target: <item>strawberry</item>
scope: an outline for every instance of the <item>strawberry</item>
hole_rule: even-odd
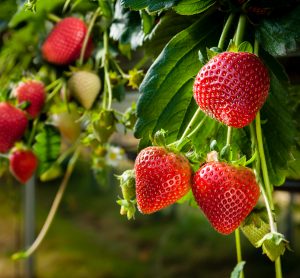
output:
[[[223,234],[229,234],[235,230],[247,216],[257,203],[260,193],[258,185],[253,171],[248,168],[241,166],[236,166],[221,162],[208,162],[195,173],[192,185],[192,190],[196,201],[214,228],[219,232]]]
[[[73,62],[80,57],[81,48],[82,48],[84,39],[87,33],[87,27],[83,21],[77,18],[73,17],[67,17],[56,24],[52,31],[48,36],[42,46],[42,54],[45,60],[51,63],[58,65],[67,65]],[[89,39],[86,50],[85,54],[85,58],[88,58],[91,54],[92,49],[93,47],[91,38]]]
[[[14,150],[13,150],[9,157],[9,165],[10,171],[18,181],[25,184],[32,176],[34,173],[37,167],[38,163],[38,161],[36,157],[33,152],[29,150],[18,149]]]
[[[241,128],[251,123],[254,119],[258,111],[260,110],[267,98],[270,85],[270,80],[267,69],[256,55],[250,53],[242,52],[237,53],[233,52],[223,52],[213,57],[199,72],[195,80],[193,88],[194,97],[201,110],[210,116],[223,123],[231,127]]]
[[[150,214],[168,206],[174,203],[186,194],[190,188],[192,172],[188,161],[183,155],[170,152],[165,149],[166,148],[153,146],[155,147],[148,147],[142,150],[137,157],[135,163],[136,189],[136,194],[138,209],[145,214]]]
[[[71,94],[85,109],[89,109],[91,108],[101,89],[101,81],[99,77],[94,73],[86,71],[79,71],[74,73],[68,82],[68,89],[70,90]]]
[[[6,102],[1,102],[0,105],[0,152],[3,153],[7,152],[14,144],[17,141],[22,137],[25,132],[28,122],[25,113],[21,110],[17,108]]]
[[[36,118],[38,116],[42,109],[44,105],[46,96],[44,85],[42,82],[35,81],[31,80],[33,81],[28,81],[24,83],[22,83],[16,88],[15,93],[16,96],[19,104],[26,101],[29,102],[29,106],[25,109],[32,118]]]

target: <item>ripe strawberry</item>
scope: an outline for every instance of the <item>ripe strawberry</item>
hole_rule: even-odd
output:
[[[209,162],[200,168],[195,174],[193,179],[192,190],[198,204],[214,228],[219,232],[223,234],[229,234],[235,230],[251,211],[256,204],[260,194],[259,188],[254,174],[249,168],[233,166],[223,162]]]
[[[29,106],[25,109],[28,113],[33,118],[37,117],[41,111],[44,105],[46,96],[44,85],[42,82],[34,81],[28,81],[24,83],[21,83],[16,89],[15,94],[19,103],[21,103],[27,101],[29,102]]]
[[[94,73],[86,71],[79,71],[74,73],[68,82],[68,89],[70,90],[71,94],[85,109],[89,109],[91,108],[101,89],[101,81],[99,77]]]
[[[267,98],[270,85],[270,80],[267,69],[256,55],[250,53],[242,52],[237,53],[233,52],[223,52],[212,58],[199,72],[193,86],[194,97],[201,110],[210,116],[223,123],[231,127],[241,128],[251,123]]]
[[[84,39],[86,35],[87,31],[87,27],[83,21],[77,18],[73,17],[67,17],[59,22],[53,29],[51,33],[50,33],[42,46],[42,54],[45,60],[51,63],[59,65],[67,65],[73,62],[80,57],[81,48],[82,48]],[[91,54],[92,48],[93,48],[91,39],[89,39],[86,50],[85,54],[85,58],[88,58]]]
[[[150,214],[168,206],[174,203],[186,194],[190,188],[192,172],[188,161],[184,156],[170,152],[162,147],[147,147],[138,154],[135,163],[136,187],[136,195],[138,207],[141,212],[145,214]]]
[[[5,102],[1,102],[0,105],[0,152],[3,153],[7,152],[14,144],[17,141],[22,137],[26,129],[28,121],[25,114],[22,110],[16,108],[10,104]]]
[[[16,149],[10,154],[9,158],[10,166],[9,164],[10,170],[10,171],[14,176],[16,179],[22,183],[25,183],[31,178],[35,171],[37,167],[38,163],[38,161],[36,157],[32,151],[28,150]]]

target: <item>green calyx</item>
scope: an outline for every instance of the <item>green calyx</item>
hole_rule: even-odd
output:
[[[120,183],[123,199],[121,199],[117,200],[117,203],[121,206],[120,213],[122,215],[127,215],[128,220],[134,218],[135,213],[136,209],[135,190],[135,175],[134,170],[126,170],[122,175],[118,176],[117,177]]]
[[[282,234],[275,232],[270,232],[270,225],[268,224],[266,211],[262,210],[256,210],[250,214],[242,224],[241,229],[245,236],[246,236],[253,246],[257,248],[262,247],[263,254],[266,254],[271,261],[274,261],[281,255],[285,252],[286,248],[289,249],[289,243]]]

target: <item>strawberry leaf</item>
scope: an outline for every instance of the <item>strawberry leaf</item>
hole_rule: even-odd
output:
[[[192,96],[192,87],[194,79],[202,64],[198,61],[198,50],[205,45],[215,45],[217,40],[215,36],[218,32],[221,25],[216,23],[223,21],[218,19],[220,14],[215,14],[207,17],[203,16],[191,26],[177,34],[173,38],[166,46],[162,52],[148,71],[140,87],[141,95],[138,102],[137,110],[138,120],[135,129],[135,137],[142,138],[140,146],[144,146],[149,145],[149,135],[153,135],[156,131],[162,128],[168,131],[167,143],[174,141],[183,132],[194,113],[197,106]],[[197,144],[206,143],[206,139],[216,127],[216,122],[211,119],[207,119],[205,124],[201,130],[203,137],[198,137]],[[212,27],[207,31],[207,25]]]
[[[176,34],[185,29],[194,23],[199,18],[195,16],[190,16],[188,17],[179,15],[173,12],[167,12],[163,17],[159,19],[159,22],[155,26],[151,32],[147,36],[144,45],[147,54],[156,57],[158,56],[165,46]]]
[[[269,69],[271,80],[270,91],[269,96],[262,110],[261,116],[262,120],[266,120],[266,123],[262,126],[265,139],[265,150],[271,183],[275,185],[280,185],[284,183],[287,174],[288,162],[292,159],[290,155],[291,150],[294,144],[295,133],[296,131],[292,118],[291,110],[287,102],[288,97],[286,88],[287,84],[283,70],[278,62],[271,56],[266,53],[263,53],[262,57]]]
[[[139,46],[143,44],[144,35],[141,24],[141,19],[139,13],[134,11],[130,11],[121,6],[120,1],[117,1],[115,7],[114,22],[111,26],[110,31],[110,37],[124,45],[130,44],[131,48],[134,50]]]
[[[240,274],[242,273],[244,266],[246,262],[244,261],[242,261],[238,263],[235,267],[231,274],[230,278],[240,278]]]
[[[278,19],[277,17],[275,18],[264,19],[261,23],[256,30],[256,36],[259,41],[264,49],[268,51],[272,55],[284,55],[289,52],[293,51],[297,49],[297,44],[300,40],[300,27],[299,29],[300,21],[300,7],[299,5],[289,13],[282,17]]]
[[[174,8],[175,11],[180,14],[185,15],[192,15],[204,12],[205,11],[213,5],[214,5],[216,1],[214,0],[180,0],[176,6]]]
[[[163,9],[167,9],[172,7],[179,1],[177,0],[162,0],[158,1],[148,0],[121,0],[121,4],[125,6],[134,10],[139,10],[147,8],[149,11],[150,12],[155,12]]]
[[[60,136],[58,132],[54,127],[47,125],[36,135],[35,140],[37,141],[36,142],[33,147],[34,151],[37,156],[39,160],[38,174],[40,175],[47,171],[53,164],[56,160],[58,157],[60,153],[60,147],[61,141]]]

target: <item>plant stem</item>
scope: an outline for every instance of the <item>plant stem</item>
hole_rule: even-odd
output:
[[[60,79],[58,79],[54,81],[48,85],[45,89],[47,91],[48,91],[57,86],[57,84],[61,82],[63,80]]]
[[[228,33],[231,25],[233,21],[235,14],[233,13],[231,13],[228,18],[225,24],[221,35],[219,40],[218,47],[218,48],[223,49],[224,47],[225,40]]]
[[[192,132],[187,135],[188,138],[191,138],[202,126],[205,122],[208,116],[206,115],[204,115],[204,116],[198,125],[194,128]]]
[[[36,130],[39,120],[39,118],[36,118],[33,122],[32,130],[31,130],[27,145],[29,147],[31,147],[32,142],[34,138],[35,132],[36,134]]]
[[[112,89],[110,80],[109,75],[109,45],[108,34],[106,30],[104,33],[103,39],[104,45],[104,69],[105,81],[107,88],[107,94],[108,92],[107,98],[108,96],[107,107],[105,107],[109,110],[111,109],[112,99]]]
[[[232,131],[232,127],[228,126],[227,130],[227,134],[226,145],[230,145],[231,143]]]
[[[53,21],[53,22],[57,23],[61,21],[61,20],[62,19],[57,16],[51,13],[50,12],[47,16],[49,20]]]
[[[79,149],[77,149],[74,153],[69,162],[67,168],[65,175],[59,188],[52,205],[48,215],[44,224],[38,236],[31,246],[24,252],[19,253],[15,253],[12,257],[13,259],[26,258],[32,255],[40,245],[43,240],[44,239],[55,216],[60,203],[64,193],[70,177],[74,169],[74,167],[79,156]]]
[[[46,102],[47,103],[59,92],[63,85],[62,83],[63,82],[59,83],[47,97]]]
[[[267,165],[264,151],[263,142],[261,125],[260,116],[260,112],[258,112],[256,118],[256,132],[258,149],[261,165],[262,173],[268,201],[272,210],[274,209],[274,207],[272,199],[272,191],[273,189],[269,179]]]
[[[238,47],[241,42],[242,42],[245,28],[247,19],[246,16],[247,15],[241,14],[239,20],[237,29],[235,39],[235,43]]]
[[[235,235],[236,249],[237,257],[237,261],[239,264],[242,260],[242,258],[241,245],[239,229],[238,227],[235,231]],[[243,270],[240,274],[240,278],[243,278],[244,276]]]
[[[180,139],[179,138],[179,142],[182,142],[187,135],[190,131],[192,127],[192,126],[196,120],[197,118],[197,117],[201,111],[199,107],[198,108],[194,114],[191,120],[183,133]]]
[[[82,66],[84,58],[84,57],[86,50],[87,44],[90,37],[91,32],[97,18],[100,13],[100,8],[98,8],[94,13],[92,18],[89,24],[86,35],[85,36],[81,50],[79,62],[79,65]]]

